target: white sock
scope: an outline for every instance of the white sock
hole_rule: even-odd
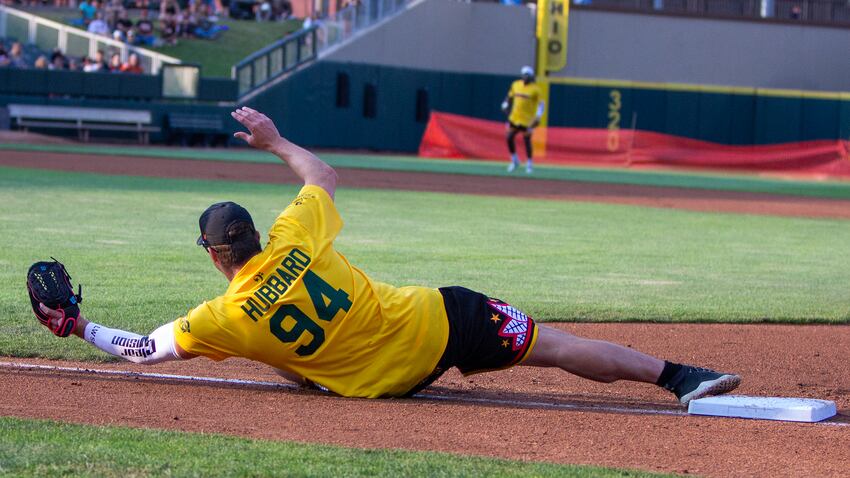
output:
[[[519,160],[517,154],[512,154],[511,157],[511,162],[515,164],[519,164]]]

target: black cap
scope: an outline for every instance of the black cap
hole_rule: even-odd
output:
[[[244,222],[249,223],[253,229],[254,225],[251,217],[247,210],[235,203],[227,201],[214,204],[208,207],[202,214],[199,219],[199,225],[201,234],[197,240],[197,244],[205,247],[227,244],[233,243],[228,232],[233,225],[237,223]]]

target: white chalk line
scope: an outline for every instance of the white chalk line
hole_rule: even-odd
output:
[[[298,390],[301,386],[286,383],[252,380],[212,377],[208,377],[148,372],[140,372],[121,370],[111,370],[8,362],[0,362],[0,367],[19,369],[42,370],[70,372],[82,374],[116,376],[163,379],[189,382],[255,386],[276,389]],[[611,413],[666,416],[690,416],[685,410],[670,410],[651,408],[636,408],[600,405],[589,405],[509,400],[429,394],[425,393],[417,393],[413,398],[426,400],[493,405],[504,405],[516,407]],[[820,422],[816,425],[844,427],[850,426],[850,423],[840,422]]]

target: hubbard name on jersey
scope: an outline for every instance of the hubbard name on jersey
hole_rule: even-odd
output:
[[[438,290],[420,287],[395,287],[372,280],[334,249],[333,242],[343,225],[332,199],[323,188],[308,184],[277,219],[269,232],[269,241],[263,251],[248,261],[233,279],[224,295],[201,304],[175,323],[176,342],[187,352],[219,360],[231,357],[246,357],[303,377],[343,396],[374,397],[404,395],[433,371],[445,348],[448,338],[448,323],[442,296]]]

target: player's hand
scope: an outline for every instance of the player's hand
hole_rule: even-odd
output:
[[[50,318],[48,324],[46,324],[50,330],[55,330],[61,323],[63,316],[62,312],[49,308],[44,303],[39,303],[39,308],[44,314]],[[76,330],[71,333],[76,333],[76,331],[80,329],[81,325],[87,323],[81,311],[78,317]],[[82,325],[83,330],[86,325]]]
[[[509,105],[508,101],[503,101],[501,105],[501,107],[502,111],[507,113],[509,109]]]
[[[232,112],[231,116],[238,121],[248,129],[251,133],[239,132],[234,133],[234,137],[242,140],[255,148],[267,151],[271,151],[284,140],[280,135],[272,120],[265,115],[257,111],[247,107],[242,107]]]

